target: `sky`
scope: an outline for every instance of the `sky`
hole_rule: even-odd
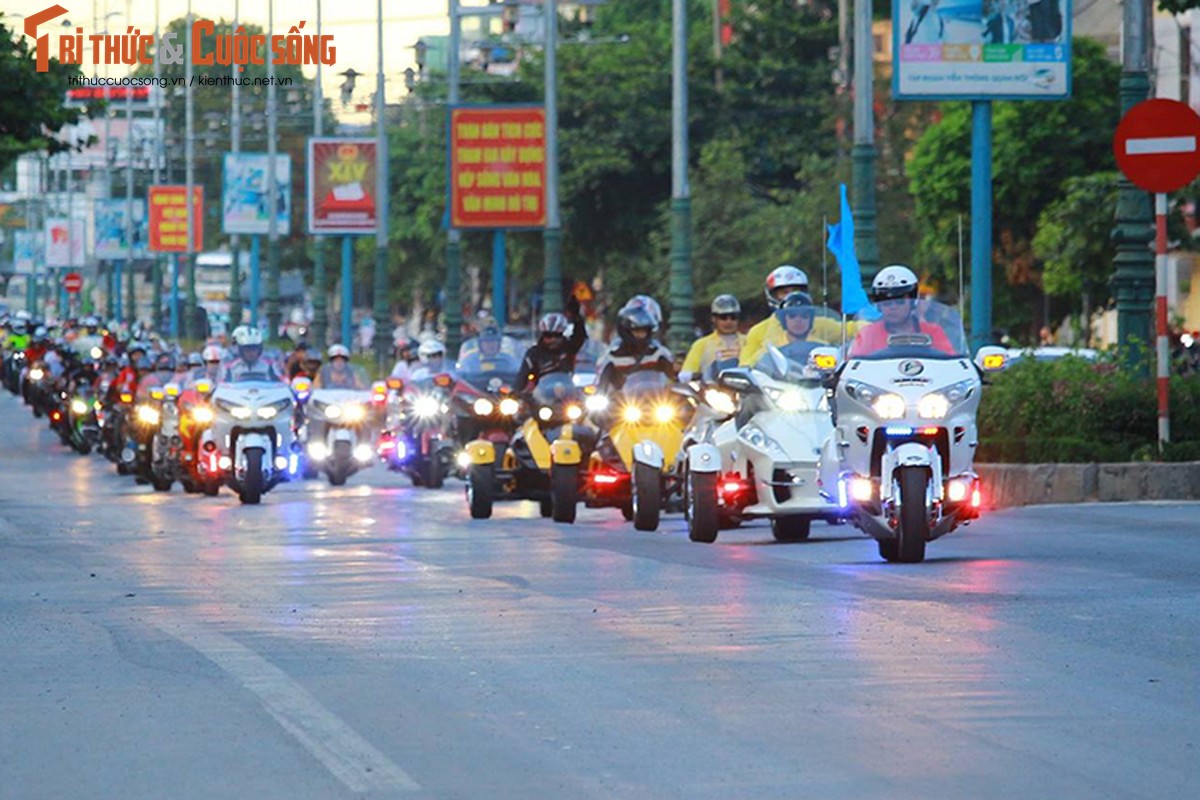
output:
[[[322,84],[326,97],[338,98],[342,78],[336,74],[350,68],[369,74],[357,82],[356,100],[366,103],[374,90],[377,65],[377,0],[275,0],[274,9],[276,33],[285,35],[290,27],[305,20],[304,33],[315,33],[318,1],[321,5],[323,34],[333,35],[337,53],[335,66],[322,68]],[[413,45],[422,35],[446,35],[449,29],[447,0],[382,0],[387,102],[398,102],[406,94],[402,75],[406,67],[415,67]],[[69,10],[68,20],[84,28],[84,36],[104,31],[104,18],[110,14],[108,31],[123,34],[131,23],[145,34],[154,30],[156,0],[4,0],[0,7],[10,27],[19,28],[15,15],[30,15],[57,3]],[[192,13],[196,18],[233,19],[235,0],[192,0]],[[268,0],[236,0],[241,19],[267,27]],[[161,25],[187,14],[188,0],[157,0]],[[111,77],[123,75],[121,67],[109,67]],[[315,75],[315,67],[304,66],[305,75]],[[465,0],[464,4],[486,4],[486,0]],[[364,122],[351,114],[344,119],[350,122]],[[336,102],[333,109],[342,116]]]

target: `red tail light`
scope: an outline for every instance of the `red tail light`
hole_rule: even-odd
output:
[[[212,474],[219,472],[219,455],[214,451],[208,453],[207,460],[208,471]]]
[[[971,500],[970,498],[971,507],[977,509],[982,506],[982,496],[980,488],[976,485],[971,494]]]
[[[611,488],[628,479],[628,475],[610,468],[602,468],[596,472],[591,476],[591,480],[594,486],[598,488]]]
[[[55,410],[51,412],[51,419],[56,422],[61,420],[62,416],[60,412]]]
[[[717,487],[719,498],[724,506],[730,507],[751,505],[753,497],[753,485],[749,479],[737,473],[728,473],[720,478]]]

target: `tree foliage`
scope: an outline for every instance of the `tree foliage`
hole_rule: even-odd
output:
[[[1111,209],[1115,207],[1118,176],[1116,172],[1100,172],[1070,178],[1062,185],[1062,196],[1045,207],[1039,217],[1033,244],[1034,255],[1044,264],[1043,283],[1046,292],[1053,295],[1078,295],[1087,291],[1092,302],[1101,304],[1107,300],[1109,280],[1115,251],[1110,234],[1112,223],[1111,214],[1096,213],[1098,209]]]
[[[74,147],[82,147],[89,143],[65,143],[50,135],[78,121],[81,115],[80,109],[64,107],[63,101],[70,77],[81,75],[76,65],[65,65],[54,59],[50,59],[48,72],[38,72],[32,42],[20,28],[9,28],[0,17],[0,84],[4,89],[0,94],[0,171],[4,170],[23,153],[44,150],[52,154]]]

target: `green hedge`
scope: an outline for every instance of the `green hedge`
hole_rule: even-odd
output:
[[[1117,354],[1108,354],[1094,362],[1071,356],[1052,361],[1022,360],[994,378],[984,391],[979,412],[980,444],[977,461],[1000,463],[1067,463],[1116,462],[1160,459],[1157,449],[1157,407],[1155,382],[1140,371],[1120,364]],[[1171,442],[1160,458],[1167,461],[1200,460],[1200,377],[1171,378]]]

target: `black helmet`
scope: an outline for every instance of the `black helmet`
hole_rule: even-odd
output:
[[[815,314],[815,309],[810,295],[802,291],[793,291],[788,294],[780,301],[775,313],[780,324],[785,326],[786,320],[798,316],[806,317],[811,322]]]
[[[165,352],[158,355],[154,361],[154,371],[165,371],[176,372],[177,364],[176,358],[173,353]]]
[[[617,321],[618,334],[625,345],[644,352],[650,348],[653,335],[657,326],[651,313],[645,308],[641,306],[627,306],[618,314]],[[638,330],[647,330],[647,336],[639,338],[633,334]]]

